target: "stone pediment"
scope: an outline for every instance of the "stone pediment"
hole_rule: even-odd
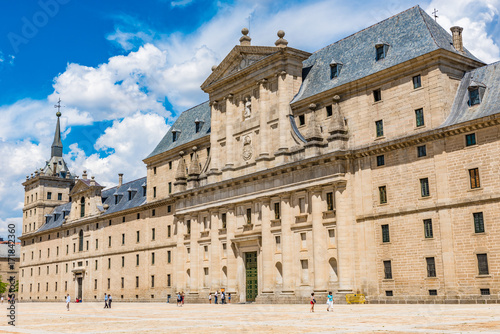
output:
[[[214,70],[201,86],[203,90],[214,83],[231,76],[242,71],[263,59],[281,50],[277,47],[249,46],[235,46],[232,50],[218,66]]]
[[[97,182],[86,179],[78,179],[75,184],[75,185],[70,192],[70,196],[72,196],[79,193],[84,192],[88,190],[92,187],[97,187],[102,189],[105,187],[103,187],[97,183]],[[91,183],[93,182],[94,184]]]

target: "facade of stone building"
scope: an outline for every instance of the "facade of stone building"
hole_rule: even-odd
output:
[[[1,294],[0,295],[6,299],[11,289],[11,282],[16,283],[19,279],[19,274],[18,276],[20,261],[20,243],[10,243],[10,245],[8,241],[0,241],[0,281],[8,284],[5,293]],[[15,292],[16,296],[18,294]]]
[[[245,28],[238,44],[212,72],[201,87],[210,100],[182,113],[145,162],[148,174],[144,178],[124,183],[120,174],[118,186],[106,190],[93,178],[72,176],[66,168],[58,147],[62,147],[57,129],[50,163],[25,181],[26,197],[23,223],[20,296],[22,300],[54,300],[68,294],[88,300],[101,300],[104,293],[112,293],[114,300],[135,301],[165,300],[183,290],[187,301],[206,301],[209,293],[221,289],[232,295],[233,302],[303,302],[314,292],[320,300],[331,290],[341,299],[345,293],[364,293],[369,302],[497,302],[499,293],[500,158],[500,64],[485,65],[462,45],[462,28],[452,27],[451,35],[417,6],[312,53],[290,48],[281,30],[274,46],[253,46]]]

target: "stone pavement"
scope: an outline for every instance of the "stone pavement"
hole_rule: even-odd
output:
[[[472,305],[413,304],[399,305],[395,304],[379,305],[334,305],[335,312],[326,312],[326,305],[316,305],[316,313],[309,313],[309,305],[292,305],[232,304],[226,305],[186,304],[181,308],[174,304],[158,303],[126,303],[114,302],[111,310],[103,309],[103,303],[93,303],[71,304],[70,312],[66,311],[64,302],[57,303],[18,303],[16,327],[8,326],[4,319],[0,325],[0,333],[154,333],[288,333],[389,333],[500,333],[500,304]],[[1,308],[9,306],[5,303],[0,305]]]

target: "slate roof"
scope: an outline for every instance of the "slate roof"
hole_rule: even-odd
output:
[[[487,66],[481,67],[466,73],[460,82],[451,111],[447,119],[440,127],[444,127],[500,113],[500,61]],[[468,102],[469,98],[468,89],[471,85],[485,86],[484,94],[479,105],[469,107]]]
[[[291,103],[297,102],[322,92],[362,78],[439,49],[444,49],[456,53],[460,53],[453,47],[451,34],[439,25],[426,13],[418,5],[354,34],[313,53],[308,59],[303,62],[303,69],[305,77],[298,93],[294,98]],[[386,57],[377,62],[375,58],[376,52],[375,44],[384,43],[389,45]],[[330,65],[333,61],[343,64],[338,77],[330,79]],[[476,61],[482,62],[472,55],[468,50],[464,49],[465,53],[463,55]]]
[[[0,258],[7,258],[9,257],[9,253],[8,251],[12,248],[8,246],[10,245],[6,243],[2,244],[0,244]],[[15,253],[10,257],[16,258],[20,258],[20,246],[21,245],[17,244],[15,246]]]
[[[185,111],[181,113],[167,133],[153,151],[147,158],[157,155],[189,142],[210,134],[211,128],[210,129],[211,119],[209,102],[208,101]],[[195,130],[195,120],[203,121],[203,125],[197,134]],[[178,130],[177,139],[175,142],[172,141],[173,137],[172,132]]]
[[[102,191],[101,195],[104,206],[106,204],[110,206],[103,214],[103,216],[140,206],[146,203],[146,197],[144,194],[143,188],[146,184],[148,178],[145,177],[126,183],[119,187],[115,187]],[[66,216],[69,215],[71,208],[71,203],[69,202],[54,208],[50,215],[46,215],[46,223],[39,228],[36,232],[40,232],[56,228],[61,226],[64,220],[63,215],[63,211],[66,211]],[[115,204],[115,196],[120,196],[118,204]],[[132,198],[130,201],[128,196],[129,190],[132,192]],[[83,181],[91,181],[80,179]]]

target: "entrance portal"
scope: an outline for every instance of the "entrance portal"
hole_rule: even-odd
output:
[[[257,252],[246,252],[245,255],[246,282],[246,301],[254,301],[258,293],[258,287],[257,264]]]
[[[82,298],[82,277],[78,277],[77,279],[78,289],[77,297],[80,301]]]

